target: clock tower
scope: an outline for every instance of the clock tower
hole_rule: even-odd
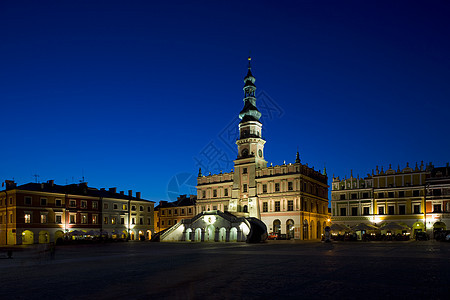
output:
[[[239,114],[240,121],[239,126],[239,138],[236,142],[238,149],[238,156],[234,162],[235,166],[232,193],[232,199],[230,200],[229,211],[239,215],[241,214],[252,217],[260,218],[260,214],[259,205],[257,199],[256,182],[255,178],[256,170],[267,166],[267,161],[264,160],[264,147],[265,141],[262,137],[262,124],[259,120],[261,115],[256,106],[255,89],[256,91],[255,80],[251,71],[251,59],[249,56],[248,72],[244,79],[244,107]]]

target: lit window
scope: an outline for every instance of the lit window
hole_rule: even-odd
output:
[[[268,212],[268,202],[263,202],[263,212]]]
[[[98,222],[98,216],[97,215],[93,215],[92,218],[92,224],[97,224]]]
[[[81,223],[83,224],[87,224],[88,223],[88,219],[86,214],[82,214],[84,215],[81,215]]]
[[[74,214],[70,214],[69,219],[69,223],[74,224],[76,223],[76,215]]]
[[[108,217],[104,217],[104,224],[108,224]]]
[[[41,222],[42,224],[47,223],[47,214],[41,214],[40,216]]]
[[[288,200],[288,211],[293,211],[293,200]]]
[[[81,208],[87,208],[87,201],[81,201]]]
[[[97,201],[93,201],[92,204],[92,208],[94,209],[98,209],[98,202]]]
[[[31,214],[30,213],[26,213],[24,217],[25,217],[25,223],[31,223]]]
[[[125,204],[122,205],[122,210],[127,210],[127,205]]]
[[[62,216],[60,215],[56,215],[55,218],[55,223],[60,224],[62,223]]]
[[[111,218],[111,223],[112,225],[116,224],[116,218],[114,217]]]
[[[275,211],[278,212],[280,211],[280,201],[275,201]]]

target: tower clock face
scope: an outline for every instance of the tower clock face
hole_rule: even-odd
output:
[[[258,153],[259,157],[262,157],[262,153],[263,154],[261,149],[259,149]]]
[[[248,149],[244,148],[241,153],[242,156],[244,157],[248,156]]]

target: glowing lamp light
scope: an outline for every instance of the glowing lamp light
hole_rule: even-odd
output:
[[[207,216],[203,216],[205,217],[203,218],[206,223],[211,224],[215,223],[216,219],[216,216],[212,215],[205,215]]]
[[[332,221],[328,218],[327,221],[328,222]]]

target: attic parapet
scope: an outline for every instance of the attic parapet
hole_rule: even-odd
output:
[[[233,180],[233,176],[234,172],[228,172],[230,173],[225,173],[215,174],[204,176],[198,177],[197,180],[198,185],[213,183],[228,182]]]
[[[313,167],[309,167],[306,163],[306,165],[298,163],[293,164],[289,163],[290,164],[277,165],[264,168],[256,170],[256,177],[258,178],[260,177],[277,176],[285,174],[298,174],[307,176],[322,182],[327,182],[327,176],[322,174],[320,171],[316,170],[315,171]]]

